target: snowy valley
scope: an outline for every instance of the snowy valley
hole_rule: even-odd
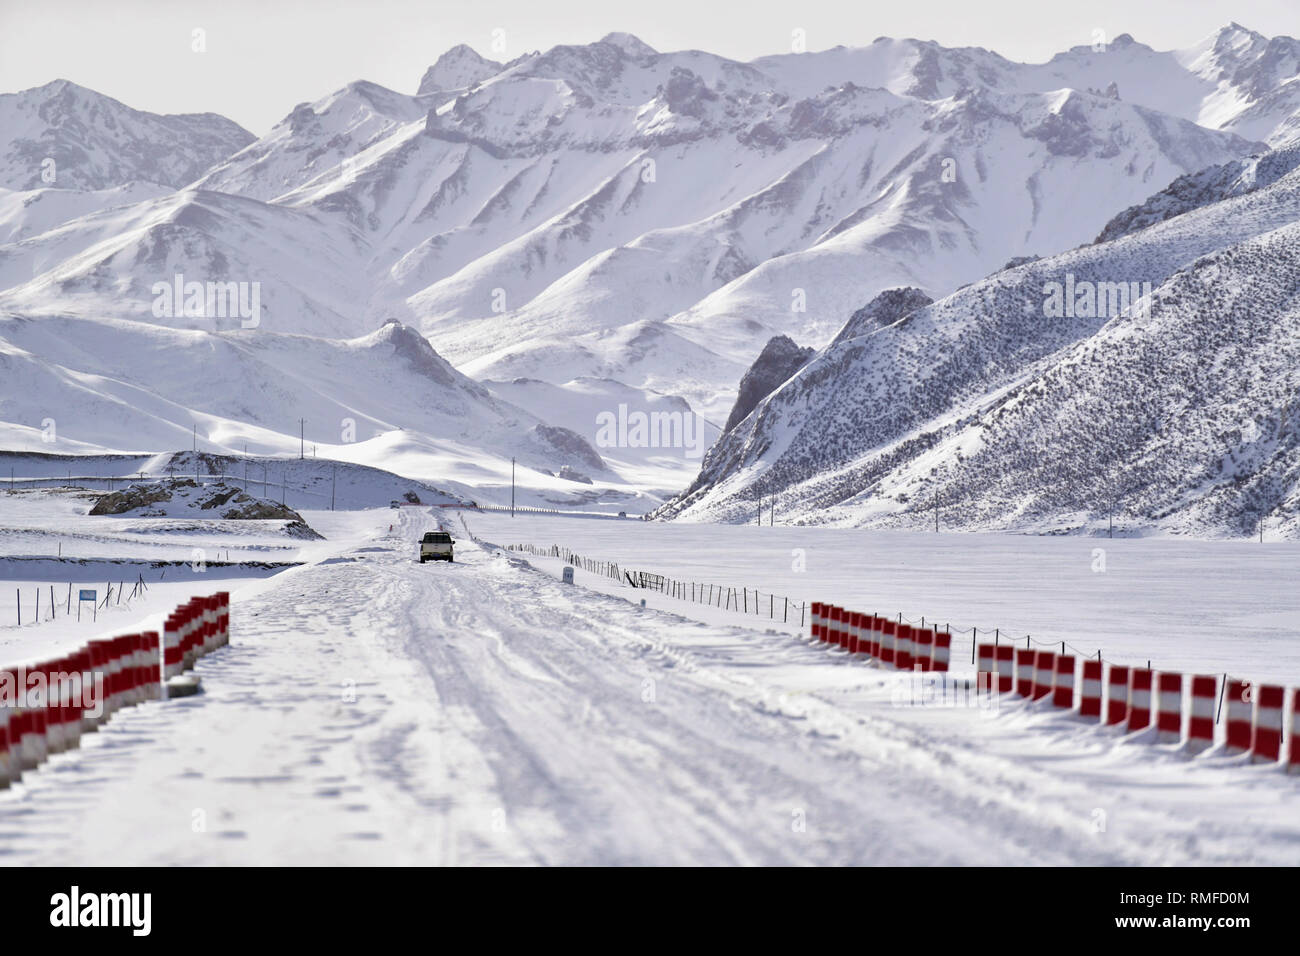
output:
[[[1022,63],[980,47],[898,38],[740,60],[698,49],[659,51],[625,31],[496,60],[464,44],[430,55],[401,90],[359,78],[284,109],[280,121],[255,133],[214,112],[155,115],[63,78],[0,96],[0,677],[65,669],[109,678],[118,702],[94,717],[62,698],[0,706],[0,863],[50,866],[371,865],[814,865],[1293,866],[1300,862],[1300,589],[1300,41],[1231,23],[1183,49],[1157,49],[1127,34]]]

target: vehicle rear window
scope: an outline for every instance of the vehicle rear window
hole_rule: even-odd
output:
[[[452,542],[451,536],[447,533],[443,532],[429,532],[424,535],[423,543],[435,543],[444,544]]]

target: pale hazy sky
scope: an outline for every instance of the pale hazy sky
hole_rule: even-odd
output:
[[[449,47],[464,42],[491,58],[505,59],[560,43],[586,43],[613,31],[631,32],[659,50],[697,48],[744,60],[789,50],[792,29],[805,29],[808,49],[866,45],[879,36],[905,36],[989,48],[1018,61],[1043,61],[1063,49],[1092,42],[1092,30],[1101,28],[1109,38],[1125,32],[1158,49],[1186,48],[1232,20],[1267,35],[1300,35],[1300,0],[1089,0],[1085,3],[1044,0],[747,0],[457,0],[0,0],[0,92],[12,92],[64,78],[114,97],[133,107],[161,113],[218,111],[261,135],[300,102],[315,100],[358,78],[413,93],[425,68]],[[493,30],[504,30],[505,55],[491,54]],[[191,50],[194,28],[206,31],[206,53]]]

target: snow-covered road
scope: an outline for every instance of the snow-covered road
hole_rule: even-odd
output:
[[[902,676],[880,674],[785,634],[686,619],[562,583],[511,555],[474,544],[458,529],[457,563],[420,566],[413,558],[416,538],[439,518],[409,508],[337,518],[335,555],[234,592],[231,646],[200,663],[205,695],[126,711],[74,753],[60,755],[0,798],[0,852],[12,863],[781,864],[1300,863],[1300,782],[1271,770],[1177,756],[1072,724],[1067,717],[1006,706],[997,715],[972,707],[908,706]]]

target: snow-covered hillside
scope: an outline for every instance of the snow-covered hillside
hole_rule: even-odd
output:
[[[1222,190],[1223,197],[1161,221],[1170,197],[1160,196],[1125,221],[1156,223],[1113,239],[1003,271],[881,327],[869,327],[825,350],[713,447],[691,491],[666,509],[665,514],[747,521],[759,496],[774,495],[788,521],[925,526],[940,512],[946,526],[1058,531],[1108,527],[1112,510],[1129,526],[1216,535],[1300,534],[1300,302],[1300,171],[1291,152],[1248,165],[1248,170],[1270,169],[1270,186]],[[1075,308],[1059,314],[1050,308],[1053,284],[1074,290]]]
[[[534,489],[550,491],[552,505],[564,503],[571,492],[587,501],[591,488],[551,476],[567,466],[616,489],[615,501],[630,495],[584,438],[500,399],[450,366],[419,334],[396,323],[352,340],[317,339],[266,332],[256,335],[164,329],[140,323],[0,316],[0,375],[6,386],[2,401],[10,424],[6,446],[34,452],[90,452],[98,448],[171,449],[189,446],[196,430],[201,450],[212,453],[297,454],[301,430],[319,457],[381,465],[414,478],[437,480],[465,488],[509,486],[510,458],[517,458]],[[43,359],[41,355],[59,355],[61,363]]]

